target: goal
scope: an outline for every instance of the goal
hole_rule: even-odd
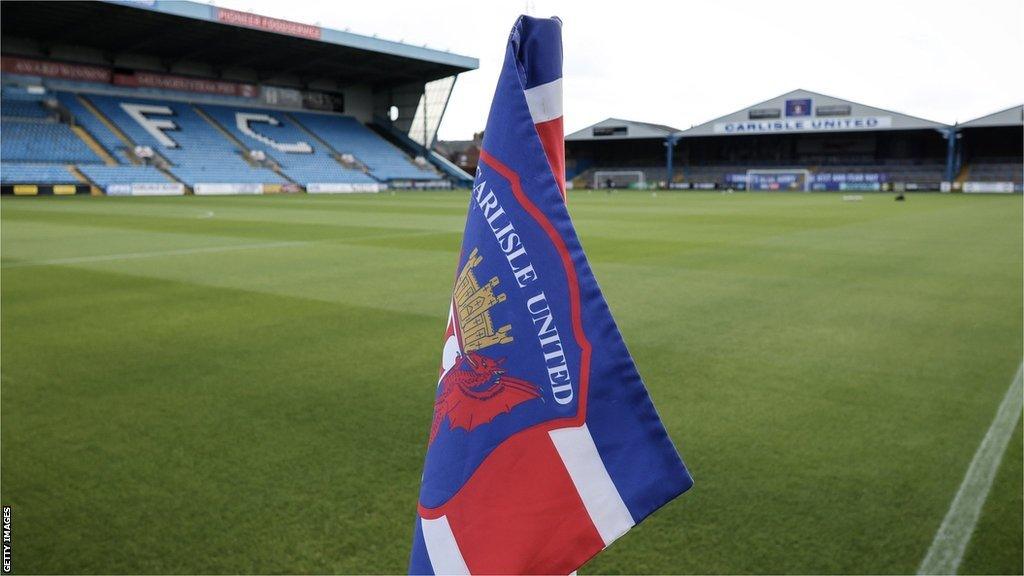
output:
[[[644,188],[646,184],[644,172],[640,170],[622,170],[618,171],[594,171],[593,189],[618,188]]]
[[[812,179],[810,171],[805,169],[750,169],[746,171],[747,185],[747,190],[759,191],[809,191]]]

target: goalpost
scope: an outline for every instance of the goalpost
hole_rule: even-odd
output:
[[[748,169],[746,173],[748,191],[787,190],[794,190],[809,191],[811,186],[811,171],[804,169]]]
[[[640,170],[613,170],[609,171],[594,171],[593,189],[600,189],[607,188],[610,180],[612,188],[645,188],[646,184],[644,172]]]

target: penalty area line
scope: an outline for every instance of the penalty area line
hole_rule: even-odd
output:
[[[917,574],[956,574],[974,530],[1010,439],[1020,418],[1024,399],[1024,362],[1022,362],[997,411],[996,415],[975,454],[945,517],[942,522],[927,553],[918,570]]]

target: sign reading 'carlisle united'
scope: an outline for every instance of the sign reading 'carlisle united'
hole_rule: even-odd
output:
[[[816,117],[759,121],[754,120],[716,123],[713,130],[717,134],[745,134],[820,131],[843,131],[870,130],[891,127],[892,116],[858,116],[856,117],[830,117],[822,118]]]

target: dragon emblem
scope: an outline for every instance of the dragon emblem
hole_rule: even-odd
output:
[[[490,422],[499,414],[509,412],[517,405],[540,396],[536,386],[518,378],[508,376],[501,367],[503,360],[495,360],[474,352],[459,356],[455,364],[441,380],[439,396],[435,402],[434,417],[429,437],[432,443],[444,419],[448,419],[450,429],[461,428],[470,431],[479,426]]]
[[[492,307],[506,300],[506,295],[493,293],[500,281],[496,276],[481,287],[473,270],[483,259],[474,248],[456,281],[439,384],[439,390],[435,403],[429,442],[433,442],[445,421],[450,429],[460,428],[470,431],[491,421],[500,414],[509,412],[518,405],[541,396],[536,386],[524,380],[508,375],[503,366],[504,358],[495,359],[477,351],[481,349],[512,342],[511,324],[495,328],[490,313]]]

